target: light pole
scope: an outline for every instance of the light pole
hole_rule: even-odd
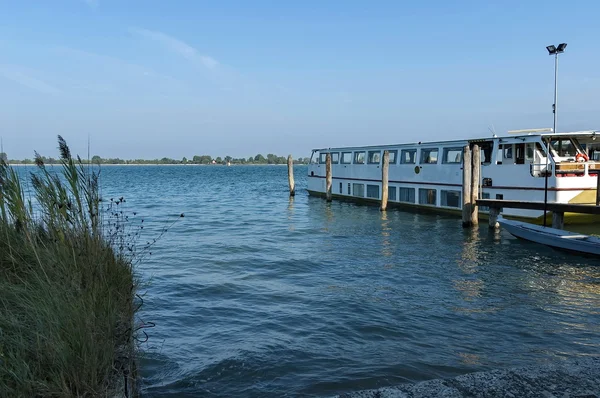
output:
[[[556,133],[557,117],[557,83],[558,61],[558,54],[563,53],[568,44],[562,43],[557,46],[551,45],[546,47],[550,55],[555,55],[555,67],[554,90],[553,117],[553,134]],[[543,227],[546,227],[547,222],[546,222],[548,190],[549,161],[550,155],[550,139],[548,139],[546,144],[547,144],[546,164],[545,179],[545,186],[544,209]]]

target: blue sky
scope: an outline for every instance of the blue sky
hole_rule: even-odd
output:
[[[309,156],[312,147],[392,143],[488,136],[491,125],[499,134],[511,129],[552,127],[553,63],[544,46],[567,41],[567,52],[560,57],[558,130],[600,129],[600,57],[598,49],[600,1],[430,1],[416,2],[394,1],[225,1],[80,0],[0,1],[0,134],[10,158],[31,157],[34,149],[47,156],[56,155],[56,134],[62,134],[76,153],[86,154],[89,135],[93,154],[123,158],[190,157],[196,154],[246,156],[269,152],[282,155]]]

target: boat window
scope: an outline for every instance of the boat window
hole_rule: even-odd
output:
[[[526,160],[532,160],[534,159],[535,147],[535,143],[527,143],[526,146],[525,156]]]
[[[416,149],[409,149],[405,150],[401,151],[400,163],[403,164],[415,164],[416,162]]]
[[[359,152],[354,152],[354,164],[364,164],[365,162],[365,152],[363,151],[357,151]]]
[[[331,152],[331,160],[332,164],[337,164],[339,161],[339,153],[337,152]],[[319,163],[322,164],[326,164],[326,157],[327,153],[322,153],[320,154]]]
[[[419,202],[420,204],[431,205],[436,205],[436,190],[434,189],[419,188]]]
[[[443,163],[448,164],[457,164],[462,162],[462,154],[463,150],[464,149],[456,147],[458,148],[444,148],[443,157]]]
[[[351,183],[348,183],[347,188],[347,194],[350,195],[351,195]]]
[[[488,192],[482,192],[481,194],[481,198],[484,199],[490,199],[490,193]],[[488,206],[479,206],[479,211],[488,211],[490,210]]]
[[[396,196],[396,191],[397,191],[395,186],[389,186],[388,189],[388,199],[391,201],[397,201]]]
[[[565,157],[574,156],[578,153],[571,139],[557,139],[551,141],[551,148],[556,152],[559,157]]]
[[[506,159],[512,159],[512,144],[507,144],[503,145],[503,152],[504,150],[503,158]]]
[[[368,163],[371,164],[379,164],[381,159],[381,152],[379,151],[369,151],[368,154]]]
[[[360,197],[364,197],[364,184],[360,183],[353,183],[353,196]]]
[[[480,155],[481,163],[483,164],[487,164],[491,163],[492,159],[493,145],[493,141],[484,141],[486,142],[481,142],[478,144],[480,147]]]
[[[342,164],[351,164],[352,160],[352,152],[342,152],[341,161]]]
[[[461,192],[459,191],[450,191],[442,190],[441,193],[441,206],[461,208],[460,207],[460,202]]]
[[[589,159],[595,161],[600,161],[600,145],[594,144],[590,144],[587,148]]]
[[[524,164],[525,162],[525,144],[523,143],[521,144],[515,144],[515,163],[518,164]]]
[[[368,184],[367,187],[367,195],[365,195],[369,198],[379,199],[379,186],[377,185],[372,185]]]
[[[436,164],[438,159],[438,148],[427,148],[421,150],[421,159],[420,163],[423,164]]]
[[[415,188],[411,188],[399,187],[398,190],[398,201],[400,202],[415,203]]]
[[[546,147],[541,144],[538,142],[536,142],[535,145],[536,150],[539,152],[540,157],[545,158],[546,156]]]
[[[342,194],[343,192],[343,184],[341,181],[339,184],[339,193]]]
[[[389,151],[389,164],[396,164],[397,158],[397,150],[393,150]]]

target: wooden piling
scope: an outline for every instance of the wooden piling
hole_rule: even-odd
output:
[[[294,167],[293,158],[291,154],[288,157],[287,161],[288,165],[288,179],[290,196],[295,196],[295,187],[294,176],[293,165]]]
[[[462,196],[462,223],[463,227],[467,227],[471,226],[471,202],[472,198],[471,193],[471,173],[472,169],[471,164],[471,152],[470,148],[467,144],[463,149],[463,161]]]
[[[331,153],[327,153],[326,156],[326,198],[327,202],[331,202],[332,200],[332,174],[331,157]]]
[[[382,172],[382,186],[381,205],[380,210],[384,212],[387,208],[388,198],[389,164],[389,151],[385,149],[383,153]]]
[[[499,224],[497,220],[500,212],[500,208],[491,207],[489,210],[489,228],[491,229],[495,229],[499,228]]]
[[[564,229],[564,213],[554,211],[552,217],[552,228],[559,229]]]
[[[478,145],[474,145],[472,151],[472,171],[471,194],[471,223],[474,225],[478,225],[478,212],[477,199],[479,199],[479,189],[481,166],[481,154],[480,149]]]

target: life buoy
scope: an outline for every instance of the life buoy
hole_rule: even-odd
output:
[[[581,153],[578,153],[576,156],[576,161],[578,162],[582,162],[589,161],[589,157],[585,154]]]

